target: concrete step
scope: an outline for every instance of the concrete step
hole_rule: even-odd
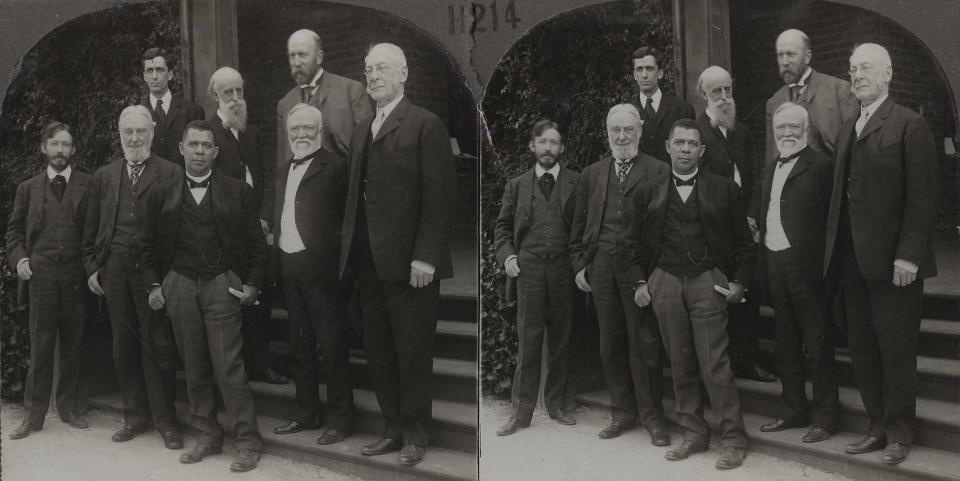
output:
[[[805,428],[793,429],[775,433],[763,433],[759,431],[759,426],[770,421],[771,417],[747,411],[744,415],[745,426],[751,442],[751,450],[810,465],[823,470],[841,474],[852,478],[874,481],[960,481],[960,458],[956,452],[919,445],[913,446],[907,461],[897,466],[891,466],[880,463],[880,453],[871,453],[855,456],[844,453],[844,445],[863,439],[862,431],[841,430],[828,440],[812,444],[802,443],[801,438],[806,432]],[[576,398],[580,403],[595,409],[608,409],[608,395],[605,390],[581,394]],[[675,423],[673,399],[664,399],[664,406],[669,419]],[[704,413],[708,422],[715,426],[712,420],[713,412],[708,408]],[[679,444],[680,439],[674,428],[673,445]],[[718,441],[715,434],[713,441]]]
[[[471,452],[452,450],[434,446],[429,447],[423,462],[412,468],[402,466],[397,463],[397,454],[370,457],[359,454],[362,446],[376,442],[381,436],[360,432],[352,434],[340,443],[324,446],[315,443],[320,431],[308,431],[287,435],[273,435],[273,429],[287,420],[260,414],[257,419],[263,437],[265,453],[283,457],[299,462],[311,463],[364,479],[407,481],[429,480],[444,481],[472,481],[478,478],[476,455]],[[119,394],[108,394],[91,399],[91,403],[97,408],[117,412],[121,411],[121,400]],[[187,418],[185,402],[178,402],[178,413],[182,420]],[[230,421],[225,413],[219,413],[221,425],[229,426]]]

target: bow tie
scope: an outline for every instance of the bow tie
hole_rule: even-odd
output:
[[[694,186],[696,179],[696,175],[686,180],[684,180],[674,175],[673,178],[674,182],[677,187],[684,186]]]
[[[305,162],[314,158],[316,154],[316,152],[315,152],[299,159],[298,160],[295,156],[291,160],[291,164],[296,165],[300,165]]]
[[[795,159],[798,158],[802,150],[794,153],[786,157],[780,157],[777,159],[778,165],[782,165]]]
[[[210,177],[202,181],[195,181],[187,176],[187,182],[190,189],[199,188],[205,188],[209,187],[210,183]]]

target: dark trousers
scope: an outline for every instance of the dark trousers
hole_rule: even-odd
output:
[[[782,386],[780,401],[780,418],[790,422],[806,423],[811,417],[813,424],[832,432],[836,430],[840,406],[838,395],[833,336],[830,312],[827,307],[825,281],[819,276],[819,264],[799,257],[794,248],[776,252],[765,250],[769,291],[776,318],[775,359]],[[808,360],[810,369],[808,376],[813,386],[813,398],[808,410],[804,378],[804,359]]]
[[[335,286],[326,285],[317,275],[302,253],[289,254],[281,253],[281,277],[289,318],[289,334],[291,349],[290,366],[296,388],[296,401],[300,411],[298,420],[313,422],[320,420],[319,373],[317,354],[318,345],[323,356],[326,373],[326,426],[346,433],[352,429],[354,409],[349,348],[345,333],[346,312]]]
[[[57,261],[35,254],[29,261],[33,275],[30,281],[29,302],[30,365],[25,387],[24,402],[28,414],[26,421],[38,428],[43,426],[53,387],[54,363],[56,346],[59,335],[59,366],[60,372],[56,390],[56,404],[59,415],[63,418],[78,411],[79,359],[84,327],[84,301],[81,294],[85,288],[85,277],[79,258],[65,261]]]
[[[234,422],[234,434],[237,446],[259,451],[262,443],[258,428],[252,394],[241,355],[242,340],[241,327],[241,307],[237,298],[228,293],[228,288],[241,289],[241,280],[231,270],[210,279],[191,279],[171,270],[164,278],[162,287],[178,348],[184,361],[187,386],[190,424],[204,436],[217,442],[222,442],[224,432],[217,419],[217,407],[214,386],[219,388],[227,414]]]
[[[854,370],[863,403],[870,418],[868,436],[885,437],[887,441],[911,445],[916,426],[917,362],[918,341],[923,299],[923,279],[918,279],[906,287],[898,287],[892,284],[892,266],[890,279],[878,280],[863,279],[859,269],[851,237],[848,217],[842,211],[838,236],[840,244],[841,268],[847,319],[848,337]]]
[[[167,357],[156,350],[150,334],[151,317],[153,313],[147,302],[147,288],[136,253],[124,257],[110,253],[100,273],[112,329],[114,362],[118,381],[123,399],[124,420],[127,424],[142,426],[151,421],[158,430],[167,431],[175,428],[176,413],[174,404],[176,393],[174,371],[161,369],[160,362]]]
[[[631,425],[639,420],[648,430],[665,425],[662,408],[658,409],[663,391],[662,373],[658,361],[660,341],[655,324],[656,320],[649,308],[640,309],[634,301],[635,279],[630,278],[626,269],[625,256],[598,251],[588,271],[588,279],[597,313],[600,335],[600,355],[610,396],[612,420]]]
[[[513,415],[522,423],[529,423],[537,401],[540,385],[543,341],[546,334],[548,354],[546,378],[544,388],[544,403],[549,414],[553,414],[563,410],[567,377],[568,349],[572,325],[573,275],[568,256],[564,255],[547,259],[539,257],[526,251],[521,251],[517,258],[521,271],[517,281],[517,315],[518,355],[512,390]]]
[[[677,421],[683,430],[685,440],[701,443],[710,442],[710,428],[703,416],[704,403],[700,385],[702,380],[712,408],[718,417],[722,446],[747,448],[749,444],[745,430],[737,389],[727,353],[727,304],[722,296],[714,291],[713,285],[727,286],[728,281],[725,275],[716,267],[695,277],[677,277],[657,267],[648,279],[654,310],[658,318],[672,368]]]
[[[730,321],[727,325],[727,330],[729,341],[729,355],[734,369],[749,369],[757,364],[759,324],[760,293],[754,281],[751,285],[743,286],[748,289],[745,296],[746,302],[728,305],[728,317]]]
[[[367,354],[369,372],[381,411],[386,421],[384,436],[423,446],[429,445],[429,429],[432,419],[433,348],[439,309],[439,280],[435,278],[428,286],[413,289],[408,282],[382,281],[377,274],[372,256],[365,218],[361,215],[358,220],[358,229],[354,254],[357,270],[364,343]]]
[[[272,369],[273,367],[270,349],[270,343],[272,336],[269,327],[271,320],[271,311],[269,303],[261,294],[261,304],[256,306],[242,306],[242,325],[243,345],[242,356],[249,371],[263,373],[268,369]]]

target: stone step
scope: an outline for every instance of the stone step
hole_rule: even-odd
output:
[[[791,461],[803,463],[820,469],[858,479],[877,481],[960,481],[960,458],[956,452],[919,445],[913,446],[907,460],[896,467],[880,463],[880,453],[871,453],[855,456],[844,453],[844,445],[863,439],[862,431],[852,431],[842,430],[826,441],[809,444],[801,442],[801,437],[807,432],[805,428],[788,430],[776,433],[763,433],[759,431],[759,426],[770,421],[770,417],[748,411],[744,413],[745,426],[751,442],[751,450],[765,453]],[[587,407],[604,410],[608,408],[608,393],[604,390],[581,394],[576,399]],[[664,405],[668,418],[675,423],[673,399],[664,399]],[[708,422],[715,426],[712,410],[708,409],[704,413]],[[674,428],[673,445],[679,444],[680,439]],[[713,442],[718,441],[715,432]]]
[[[478,479],[476,454],[433,446],[429,447],[423,461],[415,467],[411,468],[397,464],[397,453],[370,457],[359,454],[362,446],[376,442],[381,436],[361,432],[353,433],[342,442],[325,446],[315,444],[320,431],[307,431],[286,435],[273,435],[273,429],[287,420],[259,414],[258,423],[263,437],[265,453],[282,457],[298,462],[310,463],[364,479],[407,481],[429,480],[434,481],[472,481]],[[109,394],[90,399],[97,408],[120,413],[121,401],[119,394]],[[186,418],[186,403],[178,402],[178,413],[182,420]],[[228,426],[230,421],[225,413],[219,413],[221,425]]]

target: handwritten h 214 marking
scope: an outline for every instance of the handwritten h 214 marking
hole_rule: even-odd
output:
[[[496,32],[500,30],[501,14],[500,6],[497,0],[487,4],[472,1],[469,5],[469,14],[466,5],[448,5],[449,21],[449,34],[465,34],[484,33],[488,31]],[[517,23],[521,23],[514,0],[509,0],[502,12],[502,20],[504,25],[509,24],[511,29],[517,29]],[[473,19],[468,28],[467,19],[468,15]]]

